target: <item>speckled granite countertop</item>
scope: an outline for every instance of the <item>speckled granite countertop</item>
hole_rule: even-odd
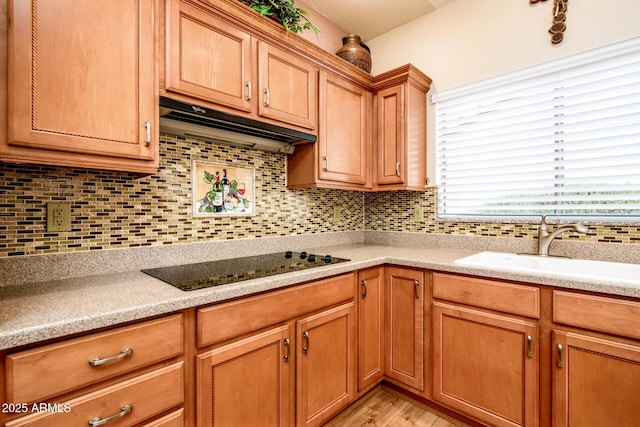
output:
[[[189,308],[218,302],[378,265],[391,264],[490,277],[640,298],[640,287],[625,284],[570,280],[549,276],[488,270],[457,265],[454,260],[477,252],[469,250],[434,248],[415,248],[362,243],[322,247],[314,249],[315,253],[347,258],[352,261],[306,270],[240,282],[223,286],[184,292],[139,271],[122,272],[87,276],[12,286],[0,286],[0,349],[6,349],[45,340]]]

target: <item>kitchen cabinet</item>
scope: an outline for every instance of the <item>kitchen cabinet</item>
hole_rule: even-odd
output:
[[[370,156],[371,133],[370,129],[371,105],[371,92],[364,88],[334,73],[321,70],[319,82],[319,119],[318,140],[316,144],[297,147],[293,155],[289,157],[287,180],[288,188],[320,187],[350,189],[371,189]]]
[[[358,272],[358,281],[360,288],[357,297],[358,335],[358,393],[377,383],[381,380],[384,373],[384,295],[384,268],[380,267]]]
[[[556,326],[552,334],[553,426],[562,427],[597,425],[634,426],[640,419],[640,408],[637,401],[637,392],[640,388],[640,328],[640,304],[636,302],[562,291],[554,291],[553,315]]]
[[[519,285],[438,273],[433,274],[433,297],[447,302],[434,301],[432,305],[433,331],[433,399],[440,404],[487,424],[497,426],[538,426],[539,380],[538,376],[539,354],[539,327],[536,320],[518,317],[513,313],[527,313],[535,318],[539,314],[538,300],[536,296],[537,289]],[[481,310],[482,307],[503,310],[503,313]],[[480,308],[469,308],[461,304],[475,306]]]
[[[397,267],[385,267],[385,332],[384,336],[385,354],[385,376],[391,379],[420,391],[424,391],[424,332],[425,288],[424,271]]]
[[[183,351],[183,316],[178,314],[41,346],[6,355],[4,363],[6,371],[6,398],[8,403],[17,405],[16,416],[25,415],[6,422],[6,427],[31,426],[62,426],[67,427],[92,425],[110,417],[122,418],[122,424],[133,425],[150,419],[182,405],[184,401],[185,365],[179,357]],[[55,405],[56,410],[33,410],[33,405],[44,403]],[[181,420],[181,409],[177,408],[174,419]],[[5,414],[4,409],[0,417],[0,425]],[[154,390],[154,394],[149,395],[148,390]]]
[[[426,184],[426,96],[432,80],[411,65],[407,65],[374,77],[374,108],[376,136],[374,142],[374,169],[375,173],[374,190],[413,190],[424,191]]]
[[[196,333],[197,346],[204,351],[197,356],[196,385],[196,412],[199,426],[228,425],[293,425],[320,425],[351,402],[355,396],[356,364],[355,273],[350,273],[283,290],[198,309]]]
[[[355,310],[353,301],[348,303],[299,320],[296,324],[296,353],[297,359],[296,406],[297,426],[319,426],[342,408],[346,407],[353,399],[355,394],[355,351],[356,341]]]
[[[317,100],[318,72],[314,65],[297,55],[266,43],[232,23],[229,19],[215,14],[213,9],[204,2],[182,1],[167,1],[167,43],[165,55],[166,75],[164,81],[163,94],[205,106],[270,122],[285,123],[306,131],[315,130],[317,122]]]
[[[156,44],[158,0],[136,0],[124,4],[94,0],[79,2],[64,0],[53,2],[8,0],[8,56],[7,139],[0,139],[0,159],[6,161],[150,173],[157,172],[159,154],[158,127],[159,114],[158,99],[158,77],[156,63]]]
[[[231,343],[197,356],[197,426],[289,426],[293,387],[290,381],[295,372],[293,367],[295,360],[292,354],[293,336],[290,326],[282,325]]]

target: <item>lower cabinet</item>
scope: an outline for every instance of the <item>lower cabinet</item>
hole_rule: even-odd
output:
[[[290,406],[292,397],[292,389],[290,381],[294,373],[291,343],[293,337],[290,326],[284,325],[237,341],[197,356],[197,395],[197,426],[290,426]]]
[[[347,406],[355,398],[356,378],[356,313],[354,299],[356,273],[350,273],[286,289],[199,309],[197,315],[197,343],[206,349],[196,356],[196,402],[195,409],[198,427],[228,426],[319,426]]]
[[[554,364],[552,373],[553,381],[553,427],[603,426],[630,427],[640,425],[640,406],[638,402],[638,393],[640,389],[640,346],[592,337],[586,335],[558,330],[554,330],[553,335]]]
[[[530,322],[442,303],[433,302],[433,396],[434,400],[461,413],[493,426],[538,426],[538,351],[534,341],[538,335],[538,326]]]
[[[385,346],[385,376],[418,390],[424,391],[424,316],[425,306],[424,271],[397,267],[385,267],[385,274],[385,334],[384,338]]]
[[[355,306],[353,302],[340,306],[300,320],[296,324],[296,345],[297,367],[296,394],[297,426],[318,426],[347,405],[354,398],[355,368]]]
[[[359,292],[356,296],[357,303],[358,329],[358,364],[357,375],[359,392],[381,381],[384,371],[384,268],[380,267],[361,271],[358,275]]]

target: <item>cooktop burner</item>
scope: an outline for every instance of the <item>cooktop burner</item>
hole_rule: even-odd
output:
[[[188,291],[227,284],[241,281],[311,268],[348,261],[348,259],[338,258],[327,255],[318,255],[311,253],[286,251],[288,252],[197,263],[141,270],[142,272],[159,279],[184,291]]]

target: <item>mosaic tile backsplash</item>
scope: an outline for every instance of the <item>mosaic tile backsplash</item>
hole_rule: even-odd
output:
[[[0,163],[0,256],[9,256],[171,244],[197,242],[212,239],[233,239],[362,230],[364,222],[364,193],[319,189],[287,190],[285,180],[286,158],[284,154],[258,151],[163,135],[160,146],[160,168],[156,174],[144,176],[131,173]],[[256,215],[248,217],[194,218],[192,214],[192,197],[191,176],[192,159],[255,168]],[[46,232],[46,202],[64,201],[72,203],[72,232]],[[333,223],[333,205],[341,205],[342,220]]]
[[[444,221],[436,218],[436,195],[433,187],[423,193],[419,192],[374,192],[365,194],[365,230],[382,231],[450,234],[500,237],[533,238],[537,236],[537,224],[532,223],[500,222],[470,222],[464,221],[458,222],[450,220]],[[606,225],[585,223],[590,232],[586,235],[569,232],[560,234],[556,239],[565,240],[578,240],[587,242],[620,243],[640,244],[640,224],[630,225]],[[414,206],[421,206],[424,212],[424,221],[414,221]],[[552,230],[555,225],[550,224]]]
[[[161,141],[159,173],[147,176],[118,172],[0,163],[0,257],[25,255],[199,242],[213,239],[222,240],[364,230],[516,237],[534,237],[537,233],[536,224],[454,222],[436,220],[435,215],[435,195],[432,189],[425,192],[386,192],[366,193],[325,189],[287,190],[285,181],[286,155],[250,150],[163,135]],[[256,214],[250,217],[193,218],[191,202],[192,198],[191,175],[192,159],[255,168]],[[640,243],[640,225],[617,226],[589,225],[589,236],[564,233],[561,239],[577,239],[594,242]],[[46,202],[64,201],[72,203],[72,232],[46,232]],[[424,221],[415,221],[413,215],[416,204],[424,208]],[[333,222],[333,205],[341,206],[341,221]]]

